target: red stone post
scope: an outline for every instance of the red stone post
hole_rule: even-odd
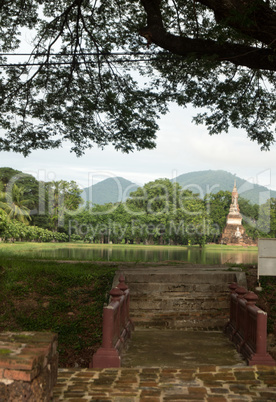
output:
[[[248,365],[262,365],[275,366],[276,364],[275,360],[272,357],[267,351],[267,313],[257,307],[258,306],[250,305],[248,307],[248,312],[250,319],[254,313],[256,322],[255,327],[256,331],[255,336],[255,347],[252,354],[248,356]]]
[[[118,286],[114,288],[110,291],[111,300],[107,307],[106,305],[103,310],[103,330],[102,345],[93,356],[93,360],[89,367],[99,368],[120,367],[121,365],[121,361],[120,352],[127,338],[130,338],[130,333],[133,328],[133,326],[129,318],[129,290],[122,275],[120,277]]]

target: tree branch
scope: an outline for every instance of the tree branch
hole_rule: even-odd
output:
[[[224,23],[240,32],[267,45],[276,48],[276,12],[271,8],[267,2],[260,0],[195,0],[213,10],[217,21]]]
[[[260,69],[276,71],[276,58],[274,49],[263,48],[235,43],[225,42],[221,44],[216,41],[211,40],[178,36],[170,33],[164,28],[160,6],[160,0],[153,1],[149,0],[141,0],[147,14],[147,26],[139,30],[140,35],[148,39],[148,44],[152,42],[163,49],[167,50],[172,53],[182,56],[185,58],[192,57],[200,58],[209,57],[214,61],[220,62],[227,61],[237,65],[245,66],[252,69]],[[203,4],[212,3],[213,7],[217,4],[226,3],[237,3],[237,1],[225,1],[208,0],[200,2]],[[271,14],[276,16],[275,11],[270,10]],[[271,41],[271,36],[269,36],[268,41]],[[275,28],[276,26],[276,17],[275,18]],[[276,39],[276,31],[274,37]]]

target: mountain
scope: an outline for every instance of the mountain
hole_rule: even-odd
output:
[[[185,189],[189,189],[194,193],[198,193],[202,199],[209,192],[215,193],[219,191],[228,191],[232,192],[235,180],[238,190],[239,196],[248,200],[253,204],[263,204],[270,197],[276,198],[276,191],[269,190],[265,187],[240,178],[233,174],[222,170],[204,170],[206,171],[201,171],[186,173],[179,176],[172,180],[177,182]],[[132,182],[121,177],[115,177],[106,179],[96,184],[84,189],[82,196],[85,201],[91,201],[95,204],[113,203],[127,200],[131,192],[136,190],[139,186]]]
[[[219,191],[228,191],[232,192],[235,180],[239,196],[246,199],[252,203],[260,205],[264,203],[270,198],[276,198],[276,191],[270,190],[268,188],[240,178],[235,175],[223,170],[205,170],[186,173],[178,176],[172,180],[177,182],[185,189],[189,189],[194,193],[198,193],[202,199],[209,192],[215,193]],[[128,198],[130,193],[137,190],[138,185],[121,177],[113,177],[104,180],[83,190],[82,197],[85,201],[90,201],[94,204],[114,203],[124,201]],[[11,178],[17,175],[16,183],[24,186],[29,192],[37,194],[38,190],[38,183],[34,176],[6,167],[0,168],[0,191],[2,183],[3,190]]]
[[[100,204],[122,202],[129,198],[129,194],[133,191],[137,190],[139,186],[132,182],[121,177],[116,177],[103,180],[96,184],[86,188],[85,187],[81,195],[85,202],[88,201],[94,204]]]
[[[198,193],[202,199],[207,193],[215,193],[219,191],[228,191],[232,192],[235,180],[239,196],[248,200],[253,204],[263,204],[269,198],[276,198],[276,191],[272,191],[265,187],[242,179],[231,173],[221,170],[208,170],[204,171],[200,171],[183,174],[172,180],[177,182],[185,189],[189,189],[194,193]]]

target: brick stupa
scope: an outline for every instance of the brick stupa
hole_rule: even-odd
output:
[[[220,241],[221,244],[234,245],[256,245],[253,239],[246,235],[245,229],[242,224],[242,216],[240,213],[238,202],[238,193],[235,181],[234,186],[232,193],[232,200],[227,218],[226,225],[221,236]]]

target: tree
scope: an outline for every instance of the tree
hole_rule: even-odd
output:
[[[275,198],[271,198],[270,201],[270,233],[271,237],[276,237],[276,200]]]
[[[83,201],[81,197],[81,191],[75,181],[68,182],[63,180],[58,181],[53,181],[46,184],[47,190],[48,209],[49,219],[51,223],[51,227],[54,231],[58,231],[58,227],[63,227],[65,214],[71,214],[78,209],[80,205]]]
[[[250,237],[254,239],[254,240],[258,238],[260,235],[258,231],[258,222],[259,210],[260,206],[256,204],[252,204],[247,200],[245,198],[239,197],[239,203],[240,211],[242,215],[242,223],[246,231],[246,234]]]
[[[25,191],[24,187],[17,186],[15,183],[12,187],[11,191],[7,191],[6,194],[8,217],[11,219],[15,219],[23,223],[28,224],[29,220],[31,219],[30,215],[30,211],[28,207],[27,208],[27,204],[28,206],[30,201],[24,197],[25,193]]]
[[[0,236],[1,238],[6,229],[8,225],[8,217],[6,213],[1,207],[0,205]]]
[[[15,184],[20,188],[24,188],[24,193],[23,198],[28,200],[28,204],[24,206],[30,210],[30,215],[35,215],[38,213],[39,195],[39,183],[32,175],[21,172],[23,171],[16,170],[8,167],[0,168],[0,190],[6,192],[10,192],[12,195],[13,187]]]
[[[4,186],[2,182],[0,180],[0,210],[1,210],[5,211],[7,207],[6,200],[6,195],[4,190]]]
[[[265,203],[260,206],[258,224],[257,228],[259,231],[262,237],[275,237],[276,235],[276,200],[275,198],[271,198],[266,201],[266,203]]]
[[[161,244],[165,243],[185,244],[205,243],[206,227],[207,221],[206,211],[204,203],[197,195],[188,190],[182,190],[181,186],[177,183],[173,183],[168,179],[159,179],[152,182],[146,183],[143,187],[138,189],[130,194],[131,198],[126,201],[126,207],[129,214],[133,216],[132,225],[132,231],[136,240],[145,241],[150,243],[157,242]]]
[[[211,135],[227,131],[230,126],[246,130],[249,138],[258,142],[262,149],[268,149],[274,140],[276,112],[275,91],[276,1],[248,0],[177,0],[173,1],[143,0],[135,2],[127,0],[112,1],[66,0],[44,2],[40,0],[0,1],[1,25],[0,39],[1,45],[1,60],[0,94],[1,102],[0,127],[6,131],[0,138],[0,150],[21,152],[25,155],[35,149],[60,147],[63,141],[71,141],[73,150],[78,156],[94,144],[103,147],[109,143],[127,153],[134,149],[153,148],[159,115],[167,111],[169,102],[173,101],[184,107],[189,103],[204,110],[195,117],[195,123],[205,123]],[[18,52],[22,28],[36,33],[29,57],[15,63],[9,54]]]
[[[226,224],[226,218],[229,212],[229,209],[231,202],[232,197],[230,191],[221,191],[214,193],[208,194],[205,196],[205,200],[208,214],[213,224],[217,225],[218,230],[217,231],[215,238],[218,239],[222,232]]]

